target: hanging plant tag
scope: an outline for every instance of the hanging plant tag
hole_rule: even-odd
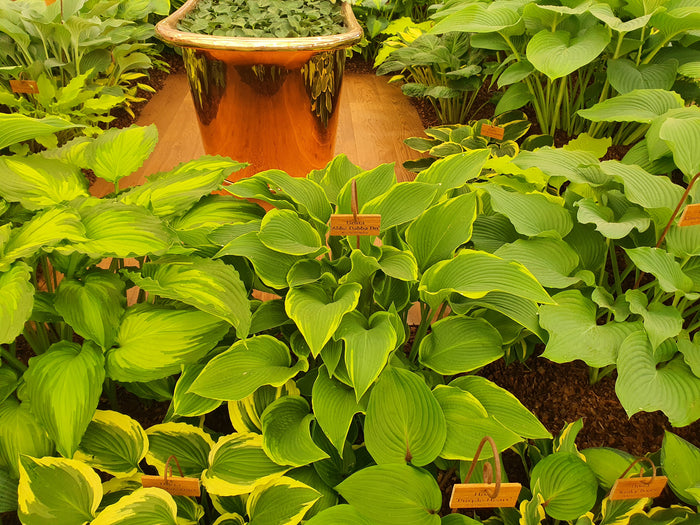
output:
[[[21,93],[38,94],[39,92],[38,85],[36,81],[30,80],[10,80],[10,87],[14,93]]]
[[[200,496],[200,481],[198,478],[180,477],[170,477],[166,478],[159,476],[144,475],[141,479],[143,487],[156,487],[164,490],[172,495],[181,496],[192,496],[196,497]]]
[[[360,236],[379,235],[380,231],[381,215],[377,214],[336,214],[330,216],[330,236]]]
[[[659,496],[667,483],[667,476],[656,476],[652,478],[646,477],[638,477],[622,479],[617,479],[611,490],[609,497],[610,500],[622,500],[648,498],[654,498]]]
[[[686,206],[682,214],[678,225],[682,227],[687,226],[700,225],[700,204],[691,204]]]
[[[454,484],[449,506],[454,509],[461,508],[490,508],[511,507],[515,506],[522,487],[521,483],[501,483],[499,492],[494,499],[491,495],[495,486],[494,484],[476,483],[470,483],[466,484]]]
[[[499,140],[503,139],[505,131],[503,127],[487,125],[488,124],[482,124],[480,132],[481,136],[492,138]]]

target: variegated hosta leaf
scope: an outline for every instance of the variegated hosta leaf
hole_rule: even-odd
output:
[[[651,504],[652,500],[648,498],[625,500],[611,500],[606,497],[601,504],[601,518],[600,525],[622,525],[629,524],[631,516],[641,514],[643,514],[645,509]]]
[[[640,411],[652,412],[660,409],[664,412],[673,426],[685,426],[700,418],[700,378],[694,375],[680,354],[658,369],[651,345],[645,332],[639,331],[630,334],[621,344],[617,361],[618,378],[615,385],[616,394],[629,417]]]
[[[139,169],[155,148],[158,138],[158,130],[154,124],[145,127],[135,126],[121,129],[113,128],[99,135],[85,150],[85,157],[95,175],[109,182],[115,183]]]
[[[362,286],[356,283],[347,283],[339,286],[330,297],[328,289],[316,284],[303,285],[291,289],[285,298],[285,307],[287,314],[296,324],[310,348],[312,355],[316,357],[338,328],[344,315],[354,309],[358,302]]]
[[[669,484],[677,496],[690,505],[697,506],[700,502],[700,484],[698,480],[697,473],[700,468],[700,449],[687,441],[666,430],[661,450],[661,463],[665,474],[669,480]]]
[[[384,525],[394,525],[398,523],[409,523],[417,525],[440,525],[440,518],[438,512],[442,504],[442,495],[435,478],[425,470],[408,465],[397,464],[370,466],[357,471],[335,488],[344,499],[362,515],[373,523]]]
[[[450,156],[446,158],[437,160],[427,169],[418,174],[415,181],[430,184],[436,184],[439,186],[436,198],[452,189],[461,187],[466,183],[479,177],[482,169],[490,156],[489,150],[485,149],[469,151]]]
[[[399,183],[393,186],[388,192],[373,199],[361,206],[361,214],[381,214],[381,231],[383,232],[394,226],[406,223],[416,218],[428,208],[432,202],[438,188],[436,184],[428,184],[414,181]]]
[[[683,326],[683,319],[681,314],[675,307],[666,305],[659,303],[654,303],[647,305],[648,300],[645,294],[639,290],[633,289],[626,292],[625,297],[629,304],[631,312],[641,316],[643,320],[644,328],[648,336],[654,350],[656,350],[665,340],[676,336],[680,333]]]
[[[602,448],[588,448],[581,451],[588,465],[595,475],[600,485],[604,490],[609,491],[615,482],[635,460],[635,456],[623,451],[617,449],[600,447]],[[632,468],[630,475],[639,475],[645,463],[641,463]]]
[[[520,525],[540,525],[546,516],[545,515],[544,505],[545,501],[542,495],[536,492],[531,500],[524,500],[520,503],[519,510],[521,516]],[[578,523],[575,525],[594,525],[589,519],[589,523]]]
[[[552,80],[564,77],[595,60],[610,42],[610,33],[607,28],[596,25],[574,37],[567,31],[557,31],[543,30],[534,35],[528,42],[526,54],[528,59],[538,71],[542,72]]]
[[[631,122],[650,123],[656,118],[670,110],[683,107],[684,102],[681,96],[674,92],[660,89],[638,89],[625,94],[614,97],[598,103],[587,109],[579,110],[577,115],[594,122]]]
[[[202,483],[209,493],[224,496],[235,496],[249,493],[258,487],[266,484],[283,476],[291,467],[278,465],[267,456],[262,447],[262,436],[254,433],[235,433],[220,438],[210,451],[208,463],[209,467],[205,470],[202,476]]]
[[[624,163],[613,160],[600,162],[601,169],[623,183],[625,196],[628,200],[645,208],[665,208],[673,210],[681,199],[683,192],[683,188],[673,183],[668,177],[653,175],[637,165]]]
[[[277,252],[293,255],[303,255],[316,254],[322,247],[321,238],[318,232],[312,227],[310,223],[300,218],[298,214],[290,210],[271,209],[264,217],[261,224],[258,239],[268,248]]]
[[[339,504],[322,511],[307,522],[307,525],[326,525],[332,523],[335,525],[375,525],[375,522],[364,516],[353,506],[346,504]]]
[[[262,486],[256,487],[251,494],[247,501],[246,506],[251,525],[295,525],[301,522],[308,511],[321,496],[319,492],[296,480],[286,477],[282,477]]]
[[[221,400],[211,400],[188,391],[194,381],[199,375],[205,366],[201,364],[182,365],[182,372],[176,384],[172,401],[173,413],[178,416],[185,417],[194,417],[206,414],[214,410],[221,405]]]
[[[281,386],[291,379],[300,371],[308,370],[308,361],[300,360],[292,366],[289,348],[281,341],[269,335],[262,335],[238,341],[227,350],[208,362],[188,391],[207,398],[232,401],[242,400],[264,385]]]
[[[23,376],[26,382],[26,395],[31,405],[31,410],[51,438],[55,441],[58,452],[68,458],[72,458],[97,407],[105,377],[103,352],[93,343],[86,341],[81,348],[78,344],[61,341],[51,346],[47,352],[30,360],[30,366]]]
[[[549,340],[542,356],[555,362],[562,363],[580,359],[594,367],[602,367],[616,363],[618,348],[627,335],[641,328],[641,322],[612,322],[602,325],[597,325],[597,307],[593,302],[585,297],[577,290],[568,290],[552,296],[557,305],[544,305],[540,307],[540,323],[549,333]]]
[[[29,525],[38,525],[47,523],[47,519],[54,522],[69,525],[81,525],[87,522],[91,522],[95,515],[102,496],[102,488],[99,476],[89,467],[81,462],[70,459],[48,457],[38,458],[23,455],[20,461],[20,480],[18,494],[18,514],[22,523]]]
[[[9,271],[0,274],[0,344],[10,344],[14,342],[16,337],[23,331],[25,322],[31,316],[34,303],[34,286],[30,283],[31,273],[31,268],[23,262],[18,262],[11,266]]]
[[[118,477],[127,477],[136,473],[140,461],[145,457],[148,450],[148,439],[142,427],[138,422],[126,415],[118,412],[97,410],[94,415],[83,436],[78,449],[74,455],[74,459],[80,460],[95,468]]]
[[[208,434],[198,427],[184,423],[171,423],[156,424],[146,430],[149,447],[146,458],[148,463],[156,467],[160,475],[164,474],[165,465],[168,459],[172,454],[176,457],[185,476],[198,477],[207,468],[209,454],[215,443]],[[172,471],[177,473],[177,466],[171,461]]]
[[[642,247],[634,248],[624,250],[635,265],[642,271],[650,273],[656,277],[662,290],[666,292],[681,292],[688,293],[693,287],[693,282],[691,278],[684,273],[680,264],[675,257],[662,249],[661,248]]]
[[[141,488],[128,495],[123,497],[117,502],[105,508],[90,524],[95,525],[144,525],[148,523],[156,523],[164,525],[180,525],[177,516],[177,506],[171,495],[159,488]]]
[[[27,403],[20,404],[13,396],[0,403],[0,464],[9,470],[10,474],[15,478],[19,478],[19,460],[22,455],[41,457],[51,455],[54,450],[54,445],[44,429],[32,414]]]
[[[194,497],[176,496],[174,498],[177,508],[177,521],[178,525],[198,525],[205,515],[205,511],[202,505],[199,504]]]
[[[137,305],[126,310],[117,337],[118,346],[107,351],[106,358],[106,367],[108,376],[118,381],[131,382],[146,382],[162,378],[180,372],[180,365],[196,362],[214,348],[221,338],[227,333],[229,325],[218,318],[204,312],[192,309],[171,310],[149,305]]]
[[[114,344],[121,319],[126,307],[125,284],[116,274],[106,271],[93,271],[85,276],[82,281],[77,279],[65,279],[59,284],[54,302],[55,309],[76,332],[84,338],[94,341],[103,348],[109,348]]]
[[[23,114],[17,113],[5,114],[0,114],[0,149],[4,149],[8,146],[39,137],[59,132],[64,130],[83,127],[82,125],[69,122],[60,118],[49,116],[42,118],[33,118]]]
[[[410,462],[418,467],[432,462],[440,453],[446,440],[446,425],[445,418],[439,404],[421,377],[407,370],[387,366],[371,392],[365,420],[365,441],[368,450],[377,463],[401,463]]]
[[[214,525],[246,525],[246,521],[240,514],[234,513],[226,513],[219,516],[213,524]]]
[[[544,147],[534,151],[523,151],[513,160],[513,164],[523,169],[536,168],[542,171],[549,177],[564,177],[571,182],[596,186],[604,185],[610,181],[611,176],[603,172],[596,157],[589,151],[574,150],[574,151],[557,148]]]
[[[301,395],[293,379],[281,386],[275,387],[268,385],[264,385],[255,390],[256,391],[240,401],[231,401],[227,402],[229,415],[233,428],[238,432],[248,432],[261,433],[262,426],[261,417],[265,409],[273,402],[280,397],[288,395]]]
[[[574,204],[578,207],[577,218],[580,224],[595,224],[597,229],[604,237],[612,239],[620,239],[627,236],[634,228],[643,233],[649,228],[651,221],[648,215],[641,209],[634,206],[629,206],[620,217],[616,219],[614,211],[611,208],[597,204],[593,199],[586,198],[579,200]]]
[[[140,274],[133,272],[128,273],[129,277],[136,285],[150,293],[163,297],[183,302],[200,310],[220,318],[235,327],[237,337],[243,339],[247,337],[251,320],[250,305],[247,291],[236,270],[222,261],[195,256],[174,256],[163,258],[144,264]]]

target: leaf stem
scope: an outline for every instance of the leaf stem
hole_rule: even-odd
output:
[[[13,355],[12,353],[2,346],[0,346],[0,356],[5,360],[8,365],[16,370],[22,374],[26,371],[28,367]]]

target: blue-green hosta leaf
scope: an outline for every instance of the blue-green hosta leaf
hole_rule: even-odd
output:
[[[518,192],[511,192],[494,184],[481,187],[491,196],[491,205],[494,210],[508,217],[518,233],[528,236],[563,237],[569,233],[573,226],[571,215],[562,205],[556,204],[540,193],[523,194]]]
[[[276,400],[266,408],[261,417],[263,438],[263,448],[268,456],[276,463],[281,465],[302,466],[328,458],[327,454],[315,444],[311,437],[310,430],[310,424],[315,418],[310,412],[309,405],[302,396],[283,396]]]
[[[458,247],[465,243],[471,238],[473,222],[476,218],[477,202],[475,193],[468,193],[429,208],[410,224],[406,231],[406,240],[416,258],[419,268],[423,271],[438,261],[451,258]]]
[[[441,451],[446,439],[446,422],[440,406],[421,377],[407,370],[387,366],[371,392],[365,420],[365,441],[368,450],[377,463],[401,463],[410,462],[417,466],[425,465],[433,461]]]
[[[243,338],[247,336],[251,320],[250,305],[247,291],[236,270],[222,261],[193,256],[175,256],[160,259],[154,262],[144,264],[140,275],[135,272],[129,272],[129,277],[136,285],[150,293],[163,297],[183,302],[223,320],[235,327],[237,337]]]
[[[617,363],[618,377],[615,386],[617,396],[629,417],[638,412],[643,411],[652,412],[658,410],[664,411],[673,426],[685,426],[700,418],[700,378],[695,376],[679,354],[664,366],[658,367],[649,339],[643,331],[637,331],[626,338],[620,347]]]
[[[283,476],[291,467],[278,465],[269,458],[262,448],[262,435],[253,433],[236,433],[226,436],[222,436],[212,448],[209,457],[209,466],[202,475],[202,483],[209,493],[224,496],[234,496],[249,493],[259,486],[264,485]]]
[[[384,194],[377,197],[364,204],[360,203],[361,213],[366,214],[381,214],[381,231],[383,232],[393,227],[413,220],[426,210],[431,204],[438,189],[437,185],[418,182],[405,182],[397,184]]]
[[[118,381],[131,382],[146,382],[162,378],[180,372],[180,365],[196,362],[212,349],[227,332],[229,325],[218,318],[197,310],[190,309],[172,310],[158,307],[141,305],[132,307],[127,310],[122,320],[117,337],[117,347],[109,349],[106,354],[106,368],[108,376]]]
[[[483,319],[450,316],[432,324],[432,331],[420,342],[419,355],[419,362],[423,365],[442,375],[452,375],[472,371],[498,359],[503,356],[502,341],[501,335],[493,326]]]
[[[676,165],[688,178],[691,178],[700,171],[700,153],[696,146],[700,137],[700,118],[689,119],[687,118],[667,118],[661,125],[659,133],[660,138],[665,141],[673,153],[673,158]]]
[[[103,492],[99,476],[89,467],[81,462],[70,459],[48,457],[38,458],[23,455],[20,461],[20,480],[18,492],[18,514],[22,523],[30,525],[47,523],[47,520],[67,525],[81,525],[94,519]]]
[[[139,169],[155,148],[158,138],[158,130],[154,124],[145,127],[135,126],[121,129],[113,128],[99,135],[85,150],[85,157],[95,175],[109,182],[115,183]]]
[[[140,488],[103,509],[91,524],[96,525],[143,525],[154,523],[165,525],[176,525],[180,522],[177,517],[177,506],[172,496],[163,490],[156,488]]]
[[[676,92],[658,89],[643,89],[634,91],[605,100],[596,104],[590,108],[577,111],[578,115],[594,122],[631,122],[650,123],[656,118],[670,110],[684,106],[684,101]]]
[[[635,456],[621,450],[610,448],[588,448],[581,451],[588,465],[591,469],[596,477],[600,485],[604,490],[609,491],[622,474],[635,460]],[[631,475],[639,475],[643,468],[638,464],[631,470]]]
[[[390,164],[383,164],[371,170],[365,171],[347,180],[342,187],[337,196],[337,208],[335,213],[346,214],[352,213],[352,180],[356,181],[357,199],[358,203],[364,203],[390,190],[392,186],[396,184],[396,176],[394,170],[394,163]]]
[[[221,405],[221,400],[214,400],[200,396],[188,391],[195,379],[199,376],[205,365],[199,364],[182,365],[182,372],[175,386],[172,402],[173,412],[175,415],[183,417],[194,417],[204,415],[214,410]]]
[[[10,202],[19,202],[24,207],[30,210],[40,209],[71,201],[76,198],[88,196],[87,181],[76,166],[38,156],[28,157],[3,157],[0,161],[0,196]]]
[[[114,344],[122,315],[126,307],[125,285],[118,275],[105,271],[99,271],[87,274],[82,281],[75,279],[64,279],[60,284],[57,290],[54,302],[55,309],[76,332],[84,338],[94,341],[103,348],[109,348]]]
[[[650,273],[656,277],[662,290],[666,292],[689,292],[693,286],[693,282],[691,278],[684,273],[680,264],[673,255],[659,248],[643,247],[625,249],[627,254],[635,265],[642,271]]]
[[[8,114],[4,113],[0,115],[0,149],[4,149],[8,146],[50,134],[57,133],[64,130],[82,127],[82,125],[72,123],[56,117],[48,116],[40,119],[31,117],[18,113],[14,113]]]
[[[350,505],[346,504],[339,504],[322,511],[305,523],[308,525],[374,525],[377,523],[361,515],[358,510]]]
[[[687,441],[666,430],[661,450],[661,465],[674,493],[687,503],[691,505],[698,505],[700,501],[697,473],[700,468],[700,449]]]
[[[579,258],[576,252],[564,241],[554,238],[534,238],[532,239],[519,239],[512,243],[501,246],[494,254],[506,260],[516,261],[526,267],[544,287],[555,288],[566,288],[580,281],[580,277],[570,277],[571,273],[576,269],[579,263]]]
[[[664,341],[669,338],[677,336],[681,331],[683,324],[683,319],[681,314],[675,307],[666,305],[659,303],[653,303],[648,306],[648,300],[645,294],[638,290],[626,290],[625,297],[629,304],[631,312],[641,316],[643,320],[644,328],[648,336],[654,350]]]
[[[319,492],[301,482],[288,477],[282,477],[262,486],[256,487],[251,494],[246,503],[246,507],[250,525],[295,525],[301,522],[308,511],[321,496]]]
[[[95,344],[86,341],[81,348],[78,344],[62,341],[52,345],[46,353],[30,359],[30,365],[24,376],[27,390],[26,394],[31,404],[31,410],[51,438],[55,441],[58,452],[71,459],[98,405],[105,377],[103,353]]]
[[[552,80],[564,77],[590,63],[598,57],[610,41],[610,33],[606,28],[599,26],[594,26],[573,38],[568,31],[555,31],[543,30],[534,35],[528,42],[526,53],[527,58],[537,70],[545,74]]]
[[[303,178],[293,177],[279,170],[268,170],[255,175],[256,178],[260,178],[269,184],[272,189],[279,195],[288,197],[299,206],[301,212],[307,214],[324,223],[328,222],[332,211],[330,204],[323,189],[316,183],[309,179]]]
[[[441,34],[454,31],[477,33],[509,32],[508,30],[518,25],[521,18],[517,11],[511,7],[498,4],[489,4],[473,3],[449,15],[441,20],[429,32],[436,34]]]
[[[288,293],[285,300],[285,307],[287,314],[296,324],[307,343],[313,356],[317,356],[336,331],[344,315],[356,308],[362,287],[356,283],[341,284],[330,298],[328,290],[317,284],[302,285],[291,289]]]
[[[475,396],[459,388],[451,386],[439,385],[433,390],[433,394],[444,414],[447,428],[446,440],[439,457],[451,460],[472,460],[483,437],[487,435],[493,438],[500,452],[523,440],[521,436],[511,431],[488,413]],[[491,456],[491,450],[483,450],[481,457],[486,458]]]
[[[610,84],[613,88],[621,94],[627,93],[637,89],[656,89],[671,90],[676,78],[676,74],[678,66],[677,62],[669,61],[656,64],[641,64],[637,66],[630,59],[616,59],[607,61],[607,77]]]
[[[437,184],[439,187],[436,197],[440,196],[452,189],[461,187],[466,183],[479,177],[482,169],[490,156],[490,151],[487,149],[469,151],[450,156],[436,161],[427,169],[418,174],[415,181],[430,184]]]
[[[336,340],[343,340],[345,344],[345,362],[351,382],[355,390],[356,399],[358,402],[377,378],[386,364],[389,356],[396,346],[397,338],[392,321],[392,314],[385,312],[376,312],[367,320],[359,311],[353,311],[344,316],[334,336]]]
[[[645,208],[666,208],[673,210],[681,199],[683,192],[683,188],[675,184],[666,176],[656,176],[633,164],[625,164],[618,161],[613,160],[601,162],[601,169],[607,174],[614,177],[623,183],[625,191],[625,197],[631,201]]]
[[[549,340],[542,356],[555,362],[562,363],[580,359],[586,362],[589,366],[601,367],[616,363],[617,358],[617,350],[624,339],[631,333],[641,328],[641,323],[623,323],[613,322],[597,326],[597,308],[594,302],[584,297],[579,290],[568,290],[553,296],[557,305],[544,305],[540,307],[540,323],[549,333]]]
[[[148,450],[148,439],[142,427],[138,422],[126,415],[118,412],[97,410],[94,415],[83,436],[78,449],[73,458],[82,461],[95,468],[118,477],[127,477],[136,473],[140,461],[145,457]]]
[[[416,259],[412,252],[400,250],[391,246],[381,246],[381,255],[378,261],[379,268],[389,277],[405,281],[417,281],[418,277],[418,267]]]
[[[262,335],[238,341],[227,350],[208,362],[188,391],[207,398],[232,401],[242,400],[264,385],[282,386],[299,372],[308,370],[308,363],[303,359],[292,365],[290,351],[285,343],[269,335]]]
[[[165,465],[169,457],[173,455],[177,458],[185,476],[191,476],[198,477],[208,467],[208,459],[210,451],[214,445],[212,438],[200,428],[186,423],[175,423],[171,422],[152,426],[146,430],[149,447],[146,458],[148,463],[156,467],[161,476],[165,471]]]
[[[398,523],[409,523],[417,525],[440,525],[438,513],[442,503],[441,491],[434,477],[423,469],[401,464],[387,464],[367,467],[354,473],[335,488],[345,500],[370,522],[385,525],[394,525]]]
[[[599,186],[603,185],[610,181],[611,176],[603,172],[595,155],[589,151],[583,150],[570,150],[559,148],[544,147],[534,151],[522,151],[513,159],[513,163],[522,169],[538,168],[549,177],[564,177],[571,182]]]
[[[19,460],[22,455],[41,457],[51,455],[54,450],[54,445],[44,429],[32,414],[27,403],[20,404],[13,396],[0,403],[0,464],[9,470],[10,474],[15,478],[19,478]]]
[[[10,344],[14,342],[16,337],[23,331],[25,322],[31,316],[34,303],[34,288],[30,282],[31,268],[23,262],[18,262],[11,266],[8,272],[0,273],[0,318],[0,344]]]
[[[564,452],[557,452],[541,460],[533,469],[531,480],[531,488],[534,494],[541,494],[547,503],[544,510],[550,517],[560,520],[573,520],[586,513],[595,505],[598,485],[595,476],[584,460],[574,453]]]
[[[575,203],[578,208],[577,217],[580,224],[595,224],[597,229],[604,237],[612,239],[620,239],[627,236],[634,228],[641,232],[646,231],[651,224],[651,220],[643,209],[632,206],[627,209],[622,216],[616,219],[613,210],[605,206],[599,205],[593,199],[588,198],[579,200]]]
[[[266,247],[277,252],[295,256],[313,254],[320,251],[322,246],[320,234],[308,222],[300,218],[294,211],[286,210],[272,209],[263,217],[258,238]]]

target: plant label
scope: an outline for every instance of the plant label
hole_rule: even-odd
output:
[[[667,476],[656,476],[652,478],[648,477],[637,477],[621,479],[617,479],[611,490],[609,497],[610,500],[620,500],[650,498],[654,498],[659,496],[667,483]]]
[[[487,125],[488,124],[482,124],[480,132],[481,136],[492,138],[499,140],[503,139],[505,131],[503,127]]]
[[[10,80],[10,87],[14,93],[24,93],[35,94],[39,93],[38,85],[36,81],[28,80]]]
[[[380,235],[381,215],[377,214],[365,214],[361,215],[345,214],[335,214],[330,216],[330,236],[361,236]]]
[[[192,496],[196,497],[200,496],[200,481],[198,478],[180,477],[170,477],[166,478],[159,476],[144,475],[141,479],[143,487],[156,487],[164,490],[172,495],[179,496]]]
[[[48,6],[49,6],[56,2],[56,0],[43,0],[45,1],[45,5]]]
[[[687,226],[700,225],[700,204],[691,204],[686,206],[682,214],[678,225],[682,227]]]
[[[469,483],[467,484],[454,484],[450,500],[450,508],[490,508],[511,507],[515,506],[522,487],[521,483],[501,483],[499,491],[495,498],[491,497],[495,485],[482,483]]]

